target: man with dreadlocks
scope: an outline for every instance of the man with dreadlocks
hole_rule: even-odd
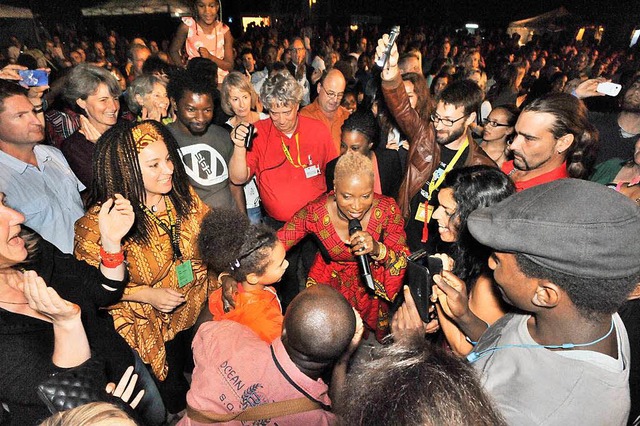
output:
[[[101,246],[98,224],[99,205],[119,193],[131,202],[136,218],[133,228],[123,241],[122,249],[127,252],[129,281],[121,301],[108,309],[117,330],[151,369],[158,381],[158,387],[169,413],[177,413],[185,408],[188,384],[183,374],[185,363],[191,357],[190,342],[193,327],[207,300],[209,285],[206,270],[196,253],[196,245],[202,219],[209,210],[189,185],[185,171],[179,157],[177,143],[169,131],[157,121],[150,120],[137,123],[118,124],[104,133],[97,143],[94,159],[94,185],[88,201],[89,210],[76,224],[75,254],[78,259],[97,265],[118,257],[118,253],[107,253]]]

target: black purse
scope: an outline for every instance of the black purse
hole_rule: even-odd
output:
[[[106,401],[111,399],[105,390],[107,380],[103,361],[95,358],[91,358],[80,365],[54,374],[37,386],[37,393],[52,414],[62,411],[68,410],[91,402]]]

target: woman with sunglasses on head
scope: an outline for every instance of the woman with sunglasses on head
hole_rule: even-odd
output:
[[[485,121],[483,126],[484,130],[480,146],[491,159],[500,167],[507,159],[507,146],[515,133],[515,126],[519,113],[518,108],[513,105],[501,105],[493,109]]]

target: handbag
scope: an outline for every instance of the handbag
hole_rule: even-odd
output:
[[[74,408],[87,403],[110,400],[105,390],[105,386],[107,382],[105,373],[104,364],[100,359],[91,358],[78,366],[59,372],[51,374],[48,378],[37,386],[37,391],[38,395],[45,404],[52,414]]]

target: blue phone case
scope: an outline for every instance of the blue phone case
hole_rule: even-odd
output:
[[[44,86],[48,85],[48,75],[47,71],[43,70],[19,70],[18,72],[22,79],[22,83],[23,83],[30,87],[40,86]]]

